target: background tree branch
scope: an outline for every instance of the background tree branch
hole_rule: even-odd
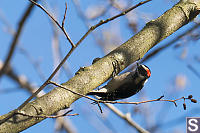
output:
[[[31,13],[33,9],[34,5],[30,3],[30,4],[23,15],[20,21],[19,20],[18,28],[12,41],[11,46],[6,59],[4,64],[1,70],[0,71],[0,78],[2,75],[6,70],[8,66],[13,55],[17,44],[22,31],[23,31],[24,25]],[[37,2],[37,0],[34,1]]]

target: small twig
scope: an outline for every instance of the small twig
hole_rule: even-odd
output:
[[[93,101],[97,103],[100,103],[101,101],[102,100],[97,100],[88,96],[82,94],[77,92],[75,92],[69,89],[62,85],[55,83],[57,82],[50,81],[47,83],[52,84],[56,86],[64,89],[70,91],[70,92],[80,96],[83,97],[84,97]]]
[[[162,96],[161,96],[156,100],[161,100],[164,96],[163,94]]]
[[[64,28],[65,21],[66,17],[67,7],[67,3],[65,3],[66,7],[65,6],[65,11],[62,23],[62,28]]]
[[[158,101],[162,101],[171,102],[175,104],[176,106],[176,101],[177,101],[184,98],[185,97],[181,97],[181,98],[173,100],[165,100],[157,98],[158,99],[149,100],[138,102],[127,102],[113,101],[98,101],[102,103],[106,103],[119,104],[134,104],[138,105],[139,104],[153,102]]]
[[[101,103],[101,100],[97,100],[88,96],[82,94],[77,92],[75,92],[67,88],[66,87],[56,83],[57,82],[49,81],[49,84],[52,84],[59,87],[67,90],[73,93],[82,97],[84,97],[93,101],[96,103],[97,103],[97,104],[99,108],[101,113],[103,113],[103,112],[99,103]]]
[[[97,104],[101,113],[103,113],[102,109],[99,103],[99,101]]]
[[[75,116],[80,114],[67,114],[69,113],[73,110],[70,110],[66,112],[66,113],[58,115],[53,116],[43,115],[31,115],[20,112],[16,112],[15,114],[19,114],[25,116],[36,118],[57,118],[67,116]]]
[[[44,7],[32,0],[28,0],[31,2],[35,5],[37,6],[45,12],[56,24],[63,32],[67,39],[70,43],[72,47],[75,47],[74,43],[72,41],[64,28],[65,27],[62,27],[56,19],[47,11]],[[64,18],[63,22],[65,20]]]
[[[75,92],[69,89],[64,86],[60,85],[55,82],[51,81],[49,81],[49,84],[53,84],[57,86],[67,90],[73,93],[86,98],[91,100],[98,104],[99,107],[99,103],[104,103],[119,104],[134,104],[138,105],[139,104],[152,102],[161,101],[170,102],[175,103],[173,104],[177,107],[176,101],[178,101],[182,99],[185,101],[187,99],[191,100],[192,102],[195,101],[194,103],[198,102],[194,99],[192,100],[188,95],[188,98],[183,97],[176,99],[172,100],[162,99],[164,96],[164,95],[159,97],[159,98],[151,100],[149,100],[138,102],[131,102],[111,101],[97,100],[88,96],[82,94],[77,92]],[[102,113],[101,107],[100,110]]]

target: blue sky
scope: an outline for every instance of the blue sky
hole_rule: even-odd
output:
[[[154,99],[164,94],[168,99],[174,99],[191,94],[199,101],[199,83],[200,79],[190,70],[188,69],[187,64],[191,64],[200,74],[199,63],[194,58],[195,56],[200,57],[199,52],[199,41],[186,41],[183,39],[177,42],[185,45],[174,50],[174,45],[162,51],[162,52],[145,63],[151,69],[152,75],[148,82],[145,86],[141,93],[128,99],[128,101],[142,101],[141,97],[146,96],[146,99]],[[40,86],[44,80],[39,77],[37,72],[33,66],[20,50],[20,46],[27,51],[35,61],[39,61],[42,72],[46,78],[50,75],[54,68],[52,52],[52,25],[49,18],[42,10],[37,7],[36,6],[25,25],[24,29],[20,38],[19,44],[14,54],[11,64],[18,75],[25,75],[27,79],[35,85]],[[100,132],[104,129],[107,133],[110,130],[103,126],[107,125],[112,125],[111,130],[117,130],[119,132],[136,132],[133,128],[127,125],[124,121],[120,119],[114,114],[102,106],[105,113],[103,113],[105,125],[103,125],[101,120],[102,114],[93,112],[98,112],[98,108],[95,106],[90,104],[91,101],[81,98],[72,105],[73,112],[81,114],[79,116],[71,117],[69,118],[76,127],[79,132]],[[178,107],[174,107],[172,103],[161,102],[149,103],[136,106],[142,108],[149,108],[149,112],[147,114],[152,123],[157,123],[161,121],[164,123],[181,118],[179,123],[164,124],[159,130],[165,133],[176,130],[184,131],[186,125],[184,119],[187,117],[199,116],[200,112],[194,112],[191,110],[199,109],[199,104],[194,104],[187,101],[187,111],[183,110],[182,105],[183,101],[177,102]],[[73,53],[67,61],[70,66],[71,73],[74,73],[82,66],[90,65],[93,59],[97,57],[103,57],[105,54],[97,44],[91,33]],[[4,76],[0,81],[0,92],[7,89],[14,90],[17,90],[10,93],[0,93],[0,103],[1,107],[0,114],[2,115],[18,107],[30,94],[25,91],[20,89],[16,89],[16,83]],[[4,17],[13,29],[16,30],[18,22],[29,3],[28,0],[13,1],[5,0],[0,0],[0,15]],[[77,42],[80,38],[87,30],[83,22],[79,17],[71,0],[67,1],[68,8],[65,27],[73,42]],[[175,4],[175,1],[159,0],[155,0],[138,8],[134,11],[143,14],[148,14],[151,19],[155,19]],[[94,31],[98,33],[104,30],[114,32],[119,30],[121,35],[120,42],[116,46],[133,36],[133,32],[127,26],[127,21],[124,16],[102,26]],[[0,23],[0,60],[4,61],[13,36],[6,32],[6,27],[1,18]],[[24,131],[24,133],[44,132],[53,133],[55,125],[53,119],[47,119]],[[52,8],[48,8],[51,13],[57,14],[59,21],[61,22],[65,7],[65,1],[58,1],[48,0],[47,3]],[[191,22],[157,45],[152,50],[165,44],[183,32],[188,30],[195,22]],[[61,31],[59,30],[59,43],[63,56],[69,51],[70,45]],[[85,11],[89,6],[100,5],[105,6],[106,0],[99,1],[95,0],[85,0],[80,2],[82,11]],[[186,77],[186,88],[177,90],[174,85],[175,79],[177,75],[182,75]],[[132,118],[137,122],[144,127],[148,127],[148,120],[145,124],[144,117],[140,114],[132,114]],[[135,105],[115,105],[125,113],[134,111]],[[58,83],[62,83],[67,81],[68,77],[61,71]],[[140,30],[145,24],[144,20],[138,15],[138,29]],[[94,25],[101,19],[105,19],[111,16],[110,10],[105,16],[90,22]],[[102,129],[97,130],[95,127],[91,126],[90,121],[95,121]],[[185,59],[180,59],[180,55],[185,48],[187,51],[187,55]],[[131,6],[141,1],[137,0],[131,4]],[[120,26],[116,28],[111,27],[114,25]],[[113,11],[112,14],[117,14],[117,11]],[[49,88],[44,90],[48,92]]]

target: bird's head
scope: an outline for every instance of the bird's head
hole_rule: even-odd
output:
[[[137,68],[136,69],[137,73],[141,75],[142,76],[146,77],[144,78],[149,78],[151,75],[151,71],[150,70],[146,65],[140,64],[137,63]]]

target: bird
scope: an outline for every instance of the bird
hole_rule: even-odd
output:
[[[150,70],[146,65],[142,64],[137,64],[137,66],[135,70],[130,72],[126,72],[120,75],[117,75],[112,78],[105,86],[99,88],[99,89],[91,91],[86,95],[95,95],[101,98],[98,99],[100,100],[109,101],[113,101],[127,98],[132,96],[136,94],[142,89],[144,85],[148,80],[148,79],[151,75],[151,71]]]

